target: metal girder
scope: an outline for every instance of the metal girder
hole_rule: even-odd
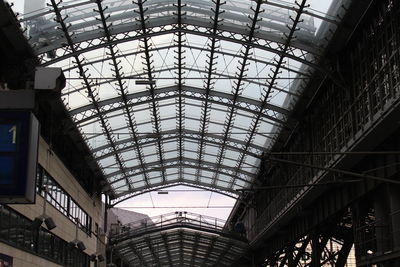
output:
[[[141,191],[133,192],[134,193],[130,192],[125,194],[123,199],[122,196],[116,196],[119,198],[111,204],[112,207],[126,200],[139,195],[147,193],[151,191],[155,191],[171,187],[178,185],[185,185],[189,187],[201,189],[206,190],[220,194],[224,195],[231,198],[237,199],[241,195],[238,195],[238,192],[226,192],[224,188],[216,187],[217,188],[212,188],[205,186],[207,185],[191,184],[189,183],[172,181],[171,183],[167,183],[163,185],[159,186],[154,186],[151,188],[146,188]]]
[[[97,132],[87,132],[83,134],[85,135],[85,140],[90,141],[95,138],[101,137],[103,133]],[[237,131],[232,134],[245,134],[248,129],[238,126],[233,126],[234,130]],[[268,135],[274,132],[259,132],[258,135],[270,140],[274,140],[274,138]],[[161,121],[167,121],[177,119],[174,115],[169,117],[164,117]],[[199,118],[187,115],[186,114],[185,119],[196,121]],[[118,140],[121,136],[125,136],[128,134],[125,132],[117,132],[116,135]],[[218,121],[214,121],[210,123],[214,124],[212,125],[223,126],[224,124]],[[153,133],[147,132],[137,133],[141,135],[146,135],[151,137]],[[148,125],[148,122],[141,122],[136,124],[138,126]],[[122,131],[126,129],[126,127],[120,127],[115,129],[115,131]],[[114,114],[108,118],[111,118],[123,115],[123,113]],[[84,127],[92,123],[94,121],[79,125],[79,127]],[[206,136],[214,135],[219,134],[216,132],[206,133],[205,137]],[[250,119],[253,117],[242,114],[243,117]],[[168,104],[159,106],[162,107],[169,106]],[[222,110],[214,108],[214,110],[222,111]],[[138,111],[142,111],[146,109],[138,109]],[[193,105],[197,107],[202,107],[199,105]],[[185,150],[189,150],[185,148]],[[156,137],[155,135],[152,136]]]
[[[175,59],[178,61],[174,64],[177,66],[177,78],[178,96],[179,94],[177,106],[176,115],[178,119],[177,126],[177,130],[179,134],[179,138],[177,144],[177,149],[179,152],[179,159],[181,164],[183,163],[184,153],[183,131],[185,114],[184,103],[185,98],[182,97],[183,74],[184,74],[183,68],[183,64],[184,56],[183,57],[184,50],[182,49],[183,37],[183,32],[176,32],[177,40],[174,41],[177,43],[177,49]],[[182,5],[181,0],[178,0],[176,6],[177,10],[176,14],[178,23],[177,24],[178,28],[182,28]],[[183,181],[183,167],[180,165],[179,180]]]
[[[229,102],[233,101],[233,96],[229,94],[217,90],[213,90],[208,93],[209,99],[207,98],[203,89],[190,86],[182,85],[182,96],[186,98],[202,101],[208,99],[209,102],[226,106],[234,106]],[[172,98],[179,97],[179,91],[177,86],[158,88],[155,93],[159,101]],[[150,95],[149,91],[137,92],[126,96],[128,100],[132,100],[134,105],[136,105],[148,103]],[[252,99],[241,96],[237,96],[236,102],[257,107],[261,107],[263,102]],[[122,101],[120,97],[116,97],[100,101],[97,103],[99,107],[105,107]],[[72,116],[89,111],[96,107],[92,104],[84,106],[69,111]],[[284,115],[288,115],[289,111],[281,107],[271,104],[265,104],[264,108],[270,110],[277,112]],[[253,113],[254,111],[249,110],[239,105],[235,108]],[[263,117],[265,117],[276,121],[277,119],[264,114]],[[223,99],[229,101],[216,101],[216,99]],[[285,123],[281,120],[278,120],[279,123]],[[195,95],[202,95],[200,97]],[[111,112],[116,110],[110,110]],[[77,123],[81,123],[78,120]]]
[[[132,250],[138,259],[139,259],[142,266],[146,266],[147,267],[148,265],[147,263],[143,258],[141,254],[136,248],[134,243],[132,242],[130,242],[129,245]]]
[[[279,60],[276,60],[276,66],[272,74],[267,81],[268,85],[264,92],[264,98],[259,112],[252,122],[252,127],[249,131],[245,139],[246,143],[243,149],[247,151],[251,144],[255,133],[258,129],[261,117],[262,111],[267,104],[273,87],[276,82],[276,80],[280,74],[280,68],[283,63],[284,57],[283,55],[288,49],[291,44],[291,42],[294,37],[294,33],[298,30],[297,26],[300,20],[301,15],[304,9],[306,4],[306,0],[302,0],[301,4],[298,4],[297,15],[293,20],[293,24],[290,29],[290,31],[287,37],[284,45],[282,49],[284,53],[280,55]],[[236,171],[239,171],[245,158],[246,154],[242,153],[240,157],[236,166]],[[230,187],[232,187],[234,180],[232,179]]]
[[[136,4],[138,5],[139,11],[139,17],[135,20],[140,23],[141,28],[138,31],[142,32],[142,40],[143,44],[142,48],[145,55],[144,59],[143,57],[145,68],[144,68],[147,72],[147,76],[149,81],[153,81],[153,76],[152,55],[149,51],[150,46],[149,42],[149,38],[146,37],[147,31],[148,17],[144,14],[149,10],[143,7],[143,0],[137,0]],[[151,102],[150,107],[152,111],[152,119],[154,131],[156,134],[160,135],[161,128],[160,127],[160,117],[158,103],[155,97],[155,86],[152,82],[148,85],[151,98]],[[163,149],[162,142],[158,140],[157,145],[159,155],[159,159],[161,163],[161,166],[163,166]],[[165,182],[165,171],[161,169],[162,177]]]
[[[183,236],[183,232],[181,231],[178,232],[179,234],[180,243],[179,248],[179,261],[181,266],[183,266],[184,260],[184,256],[183,249],[184,247],[183,238],[184,240]]]
[[[289,23],[288,19],[278,15],[274,15],[279,12],[264,12],[262,15],[263,19],[268,19],[260,22],[260,25],[280,33],[288,33],[288,28],[284,26]],[[238,12],[244,13],[245,10],[229,5],[227,5],[221,17],[222,17],[228,21],[235,21],[240,22],[245,26],[247,16],[237,16]],[[199,2],[194,2],[189,5],[185,5],[185,9],[191,13],[191,18],[198,19],[197,14],[201,15],[213,16],[212,12],[209,10],[208,3],[200,6],[195,6],[193,5]],[[318,50],[316,46],[308,41],[315,37],[311,34],[314,30],[311,25],[307,28],[308,24],[301,25],[306,28],[299,43],[300,47],[304,46],[306,50],[313,49]],[[85,28],[98,25],[96,21],[89,20],[81,23],[75,22],[71,28],[71,30],[78,31],[82,28]],[[170,11],[175,11],[173,5],[152,8],[147,14],[156,14],[160,12],[174,13]],[[126,12],[122,12],[115,15],[109,20],[111,23],[122,20],[133,19]],[[273,40],[279,43],[282,42],[273,32],[263,31],[263,33]],[[51,22],[47,27],[43,26],[42,30],[47,32],[53,30]],[[71,22],[84,19],[84,16],[75,16],[70,19]],[[115,7],[108,8],[110,13],[118,11]],[[87,13],[86,16],[90,17],[97,14],[93,13]],[[125,10],[129,10],[133,6],[126,6]],[[290,11],[296,12],[296,9]],[[239,27],[239,25],[235,25],[233,26]]]
[[[82,61],[77,54],[74,57],[80,76],[83,80],[90,98],[101,122],[101,125],[104,131],[111,148],[116,151],[116,148],[114,142],[114,138],[112,134],[112,129],[108,126],[106,118],[104,116],[100,106],[97,105],[98,100],[98,96],[92,87],[93,87],[93,83],[89,80],[90,74],[86,74],[88,69],[85,70],[82,65]],[[56,0],[51,0],[51,5],[54,11],[56,18],[60,25],[69,47],[72,51],[77,52],[71,36],[68,31],[69,27],[65,21],[66,17],[61,14],[60,6],[61,2],[56,3]],[[115,154],[115,159],[118,163],[123,170],[124,168],[124,162],[116,152]]]
[[[114,164],[103,166],[102,165],[103,169],[115,169],[119,167],[116,167],[116,163],[112,163]],[[268,187],[258,187],[253,190],[262,190],[264,189],[275,188],[272,186]],[[196,153],[197,151],[186,148],[185,151],[188,152]],[[167,153],[172,152],[176,152],[175,148],[170,150],[166,150],[163,152]],[[257,166],[248,164],[247,168],[257,168]],[[204,155],[207,156],[214,156],[214,154],[212,154],[204,152]],[[150,153],[146,155],[149,156],[155,156],[158,154],[156,153]],[[235,160],[237,159],[233,158],[226,156],[225,160],[226,159],[231,160]],[[138,158],[132,158],[132,160],[136,159]],[[351,181],[349,182],[355,182],[355,180]],[[252,189],[247,189],[250,191],[252,191]],[[333,183],[327,183],[330,184],[335,184]],[[306,186],[305,183],[304,186]],[[343,182],[338,182],[341,183]]]
[[[276,7],[280,9],[285,10],[284,12],[294,11],[295,13],[297,11],[296,6],[287,5],[276,3],[263,1],[270,6]],[[310,16],[325,21],[335,24],[338,24],[338,21],[328,17],[317,14],[308,10],[304,12]],[[67,10],[72,9],[80,8],[82,6],[93,3],[91,1],[82,1],[82,2],[71,4],[67,3],[62,7]],[[204,1],[191,1],[191,7],[195,7],[195,10],[202,9],[208,11],[208,2]],[[24,22],[47,15],[49,15],[52,11],[44,11],[30,16],[26,16],[19,21]],[[128,5],[124,5],[110,6],[109,11],[111,12],[126,11],[130,5],[132,7],[130,1],[125,1],[130,3]],[[262,16],[271,20],[285,23],[288,20],[283,20],[281,17],[273,13],[266,13]],[[233,5],[226,7],[227,11],[238,12],[242,12],[244,13],[248,10],[244,10],[239,7]],[[123,13],[116,17],[115,21],[116,20],[130,17]],[[163,0],[159,0],[158,4],[162,3],[165,4],[172,3],[176,2],[172,0],[167,1]],[[88,17],[93,17],[95,14],[89,10],[84,14]],[[75,16],[71,18],[71,21],[84,18],[84,16]],[[308,28],[309,31],[313,30],[312,28]],[[153,10],[160,10],[154,8]]]
[[[264,262],[263,266],[277,266],[282,267],[286,266],[293,267],[299,266],[310,267],[335,266],[345,267],[349,254],[353,244],[352,238],[343,240],[339,240],[333,237],[334,232],[330,233],[317,234],[313,238],[313,233],[302,238],[297,243],[289,244],[284,248],[278,251],[274,255],[270,255]],[[352,236],[350,230],[350,238]]]
[[[78,52],[67,54],[69,53],[63,53],[66,55],[58,57],[54,60],[46,62],[42,65],[47,66],[56,63],[59,61],[67,59],[71,57],[86,53],[94,50],[102,48],[110,44],[106,43],[102,43],[84,48],[81,48]],[[328,73],[328,71],[314,63],[315,59],[311,61],[301,58],[292,54],[288,53],[282,55],[310,67],[323,73]],[[146,34],[146,38],[151,38],[163,35],[174,34],[178,31],[176,29],[170,29],[159,32],[154,32]],[[181,29],[180,31],[187,34],[195,35],[204,37],[208,38],[210,34],[204,31],[185,29]],[[280,55],[282,54],[275,49],[268,47],[262,44],[252,43],[252,47],[255,48]],[[235,43],[241,45],[245,44],[242,38],[238,39],[234,39],[233,37],[229,37],[218,35],[218,39],[221,41],[225,41]],[[139,35],[134,37],[127,37],[123,39],[116,40],[111,43],[113,45],[138,40],[144,37]],[[85,41],[90,41],[102,37],[102,34],[96,32],[88,39]],[[64,43],[61,39],[57,45],[58,49],[62,49],[62,44]],[[123,33],[127,30],[131,30],[132,26],[123,29],[120,33]],[[156,27],[167,26],[165,25],[159,25]],[[75,40],[79,41],[78,36]],[[86,40],[82,40],[79,42],[83,42]],[[75,45],[79,45],[78,41]]]
[[[230,239],[222,240],[220,237],[213,235],[214,241],[210,239],[208,234],[204,233],[190,232],[186,230],[175,230],[171,232],[162,233],[160,237],[156,235],[149,236],[155,241],[152,241],[153,246],[157,245],[159,249],[158,252],[162,252],[167,257],[158,254],[159,261],[164,263],[166,257],[172,266],[179,265],[182,261],[191,266],[192,258],[204,258],[208,262],[216,265],[219,260],[218,266],[230,266],[234,261],[233,259],[239,257],[246,245],[245,244],[231,243]],[[119,254],[122,258],[126,258],[128,253],[133,256],[138,260],[147,264],[152,264],[152,253],[147,253],[149,248],[145,240],[143,243],[143,237],[132,239],[136,242],[135,247],[136,253],[128,250],[132,248],[128,245],[130,243],[118,244],[113,249],[117,251],[125,251],[124,253],[120,252]],[[213,246],[211,253],[208,253],[210,246],[210,241],[212,246],[213,244],[220,243],[217,247]],[[199,243],[193,243],[196,234],[201,235],[197,242]],[[182,251],[184,250],[191,250],[191,254]],[[198,254],[193,253],[196,246]],[[135,258],[130,257],[129,260],[134,262]],[[141,252],[140,260],[136,255]]]
[[[154,250],[153,244],[152,243],[149,237],[146,237],[145,240],[151,253],[153,258],[156,263],[157,266],[162,267],[162,265],[161,264],[158,256]]]
[[[74,58],[78,61],[74,67],[68,67],[70,71],[77,70],[81,73],[90,69],[99,73],[101,81],[89,77],[71,78],[79,81],[70,83],[71,91],[64,93],[66,106],[70,103],[74,107],[80,103],[86,105],[69,110],[74,121],[85,138],[91,125],[96,132],[100,126],[105,133],[84,139],[88,145],[93,141],[93,152],[100,164],[107,165],[107,177],[117,189],[126,190],[126,195],[136,190],[130,180],[139,174],[147,189],[161,178],[163,183],[167,183],[167,169],[177,168],[179,181],[187,181],[184,168],[192,168],[194,142],[198,142],[197,153],[196,184],[200,179],[205,165],[210,166],[211,162],[202,159],[217,148],[218,150],[211,185],[217,188],[217,181],[225,182],[226,177],[219,179],[221,174],[230,176],[228,191],[232,192],[234,187],[245,182],[246,187],[255,181],[255,168],[247,173],[242,166],[252,167],[264,150],[264,143],[271,146],[281,129],[292,128],[291,111],[284,99],[299,96],[301,89],[298,85],[309,78],[314,70],[323,70],[316,63],[324,48],[312,38],[318,39],[312,22],[307,20],[302,25],[298,24],[303,8],[299,6],[283,8],[261,0],[247,3],[250,9],[244,9],[231,3],[225,4],[218,0],[213,0],[214,5],[211,9],[207,1],[174,0],[153,2],[144,0],[108,2],[100,0],[84,2],[89,6],[93,5],[98,8],[75,12],[69,5],[52,2],[56,20],[44,26],[41,39],[33,37],[38,53],[42,54],[43,66]],[[149,84],[144,92],[128,94],[138,88],[127,88],[125,82],[138,78],[148,80]],[[157,76],[165,73],[173,74],[169,78],[177,85],[157,89],[154,82]],[[256,76],[270,66],[264,81],[263,77],[247,78],[249,62],[254,65]],[[193,50],[207,54],[208,60],[202,69],[198,67]],[[203,88],[184,85],[191,78],[200,77],[204,74]],[[237,55],[219,47],[219,43],[240,47]],[[130,64],[126,54],[142,57],[142,65]],[[118,139],[121,124],[126,125],[129,133],[129,138]],[[175,145],[178,157],[165,154],[166,145]],[[233,81],[234,85],[231,93],[223,93],[227,88],[215,88],[214,81],[223,87]],[[161,36],[173,39],[167,46],[156,47]],[[233,58],[228,62],[217,61],[218,55],[227,55]],[[59,18],[60,10],[71,15],[67,22]],[[207,44],[203,47],[192,40],[185,40],[191,38],[203,41],[207,38]],[[233,131],[243,129],[245,138],[241,140]],[[185,61],[185,48],[189,48],[193,57]],[[111,67],[99,71],[98,64],[110,63]],[[225,158],[228,153],[238,161],[233,169],[231,159]],[[266,56],[263,60],[256,59],[256,54],[264,51]],[[222,136],[208,132],[209,127],[219,132],[223,128]],[[175,118],[171,117],[167,107],[175,107]],[[65,36],[59,36],[56,24],[60,24]],[[129,49],[130,42],[140,44],[138,49]],[[104,50],[104,56],[86,52]],[[130,70],[125,70],[121,61],[127,60]],[[202,106],[198,119],[191,115],[198,111],[198,106]],[[147,131],[152,126],[152,133],[143,135],[137,130]],[[216,64],[226,64],[218,74]],[[265,127],[267,134],[258,133],[260,126]],[[104,77],[110,70],[114,74],[112,79]],[[288,71],[284,78],[279,76],[280,70]],[[80,96],[84,90],[89,90],[88,97]],[[169,50],[174,50],[175,58],[168,56]],[[197,120],[194,127],[199,131],[191,129],[192,120]],[[191,109],[190,119],[186,114],[185,108]],[[45,52],[54,52],[46,60]],[[75,86],[83,78],[84,86]],[[263,62],[261,69],[253,62]],[[135,121],[141,116],[146,123]],[[222,123],[217,119],[224,116],[226,120]],[[240,175],[253,178],[249,182]],[[119,167],[118,171],[110,173],[114,167]],[[290,80],[277,83],[280,78]],[[275,98],[270,99],[273,89]],[[232,74],[237,64],[237,73]],[[171,127],[173,119],[177,125]],[[297,13],[295,20],[290,16]],[[157,172],[152,178],[150,172]],[[54,5],[59,8],[57,15]],[[284,57],[292,61],[286,63]],[[96,97],[91,97],[93,89]],[[153,58],[159,61],[155,65]],[[39,47],[47,43],[46,47]]]
[[[265,83],[259,81],[270,79],[268,76],[264,77],[249,77],[245,76],[242,81],[259,86],[265,86]],[[215,69],[213,74],[215,81],[222,80],[231,80],[236,78],[235,74],[231,73],[220,73]],[[278,91],[294,97],[301,97],[301,93],[282,87],[278,87],[276,83],[272,87],[273,91]],[[89,79],[96,82],[96,85],[100,86],[106,84],[116,81],[115,77],[104,77],[94,77]],[[153,74],[158,74],[159,76],[164,72],[169,72],[167,73],[176,72],[178,69],[174,66],[163,66],[159,68],[153,70]],[[308,80],[311,76],[308,74],[298,74],[303,76],[275,78],[281,80],[285,79],[298,81],[299,80]],[[187,67],[181,66],[182,71],[194,72],[198,73],[207,74],[207,70],[198,69],[193,66],[191,67]],[[125,80],[139,80],[143,78],[144,73],[140,72],[136,74],[122,77]],[[74,85],[74,89],[63,93],[63,96],[67,96],[79,92],[84,91],[85,87],[75,87]],[[279,110],[280,108],[282,114],[289,113],[286,109],[270,103],[266,104],[276,108]],[[168,77],[158,77],[154,79],[154,81],[167,80],[171,80],[176,78]],[[202,80],[205,78],[185,77],[181,80],[187,81],[188,80]],[[248,99],[252,102],[257,101],[262,103],[262,99],[258,100],[253,99],[244,97],[246,99]],[[220,92],[223,94],[222,90],[217,90],[220,88],[217,88],[211,92],[213,93]],[[76,78],[67,78],[67,80],[79,80]],[[191,88],[200,88],[198,87],[188,86]],[[265,64],[268,65],[275,66],[277,65],[271,64]],[[173,86],[162,87],[165,88],[170,88]],[[183,86],[183,88],[187,88],[187,86]],[[163,88],[159,88],[158,91]]]
[[[168,259],[170,266],[174,266],[172,262],[172,259],[170,253],[168,242],[166,235],[167,234],[162,234],[162,238],[165,246]]]
[[[209,33],[206,31],[205,32],[189,30],[188,25],[199,28],[210,29],[210,25],[209,21],[200,18],[192,17],[183,17],[181,22],[185,27],[171,30],[171,29],[158,32],[151,30],[154,28],[163,28],[167,25],[171,25],[176,23],[176,18],[172,16],[161,16],[163,17],[154,18],[146,25],[150,32],[142,33],[144,36],[137,35],[133,37],[127,37],[123,39],[114,39],[111,44],[116,44],[138,39],[152,37],[162,34],[172,34],[177,31],[209,37]],[[245,23],[243,26],[232,23],[227,22],[219,26],[219,30],[226,32],[230,32],[232,37],[226,37],[221,35],[217,35],[218,39],[230,41],[240,44],[245,45],[245,41],[233,38],[233,35],[241,35],[246,36],[248,32]],[[302,50],[307,53],[311,53],[317,55],[321,53],[321,50],[311,42],[309,36],[303,40],[300,39],[292,43],[291,46],[296,49]],[[141,25],[136,24],[134,21],[120,25],[113,25],[111,33],[115,36],[122,33],[131,32],[142,30]],[[80,43],[90,41],[94,39],[101,39],[105,34],[101,31],[91,31],[80,34],[76,34],[74,41],[74,45],[79,45]],[[260,39],[267,40],[274,43],[283,44],[281,35],[262,30],[258,30],[254,35],[255,38]],[[46,53],[50,51],[62,48],[63,39],[56,39],[49,45],[37,49],[38,55]],[[289,53],[286,56],[292,59],[319,69],[313,62]],[[83,53],[109,45],[108,43],[99,43],[74,52]],[[254,44],[258,48],[273,53],[278,54],[282,52],[270,46],[270,47]],[[56,60],[51,60],[45,63],[51,64],[71,56],[71,54],[65,54]]]
[[[217,170],[221,169],[221,164],[225,154],[226,144],[231,133],[231,129],[236,113],[234,106],[236,105],[237,98],[241,93],[243,89],[243,78],[248,70],[247,67],[247,59],[250,53],[251,44],[253,40],[256,27],[258,20],[258,15],[262,12],[261,7],[261,0],[256,2],[256,8],[252,9],[254,15],[249,17],[252,21],[251,25],[248,25],[249,29],[248,35],[246,37],[246,41],[243,47],[241,52],[243,56],[243,60],[240,62],[240,66],[236,75],[238,80],[234,81],[235,86],[232,90],[233,99],[232,100],[232,107],[229,107],[229,111],[227,116],[225,120],[224,135],[222,139],[222,144],[219,149],[217,157]],[[213,184],[215,184],[218,176],[216,172],[212,180],[214,180]]]
[[[194,266],[195,258],[199,244],[197,243],[199,243],[200,233],[196,233],[195,236],[195,245],[193,251],[192,257],[190,261],[190,266]]]
[[[300,72],[301,69],[293,68],[289,66],[282,65],[281,68],[301,77],[311,77],[310,73],[306,72]],[[273,61],[267,61],[261,58],[258,58],[251,55],[247,60],[271,66],[276,68],[276,63]],[[218,50],[214,50],[214,53],[219,55],[232,57],[233,58],[242,58],[242,55],[220,49]],[[181,49],[187,49],[199,51],[207,51],[209,47],[208,48],[193,46],[189,44],[181,44]],[[157,46],[159,47],[149,49],[149,52],[154,52],[166,50],[169,50],[176,47],[176,45],[167,45],[163,46]],[[83,65],[84,66],[103,62],[112,59],[106,55],[104,58],[91,60],[90,62],[84,62]],[[131,52],[126,52],[123,54],[116,55],[117,60],[122,57],[134,56],[143,53],[142,51],[135,51]],[[294,95],[300,96],[295,93],[288,90],[284,90],[276,87],[274,89]],[[75,68],[74,66],[70,67],[69,66],[64,68],[65,72],[71,71]],[[134,78],[137,76],[141,76],[140,72],[139,74],[132,76],[125,76],[124,79],[130,78]],[[256,83],[249,78],[244,81]],[[102,78],[104,79],[111,80],[115,79],[114,78]],[[227,76],[222,76],[222,74],[215,75],[228,78]],[[206,70],[199,69],[198,71],[206,72]],[[159,72],[163,69],[155,71]],[[71,79],[70,77],[66,80]],[[185,70],[188,68],[184,68]],[[74,92],[73,90],[70,92]]]
[[[234,245],[231,243],[229,243],[224,249],[222,253],[221,252],[217,260],[216,261],[216,266],[220,266],[221,262],[221,261],[224,257],[225,255],[226,257],[226,252],[227,254],[232,247]]]
[[[138,138],[138,144],[142,146],[142,147],[153,142],[160,140],[164,141],[172,138],[189,137],[193,136],[200,141],[200,140],[204,140],[207,142],[213,140],[223,140],[223,137],[216,134],[210,133],[206,135],[202,136],[199,132],[192,130],[186,129],[181,131],[181,135],[174,130],[168,130],[157,133],[151,134],[145,134],[139,137]],[[244,141],[234,138],[226,138],[226,142],[237,144],[238,146],[246,144]],[[95,148],[91,150],[94,154],[108,149],[110,145],[104,145]],[[131,143],[130,137],[125,139],[121,139],[115,142],[115,145],[121,145]],[[265,150],[264,146],[260,146],[255,144],[252,144],[248,146],[261,152]],[[100,156],[95,158],[97,159],[104,158],[104,153]],[[196,138],[199,134],[201,138]],[[125,148],[115,151],[125,150]]]
[[[209,260],[209,255],[210,255],[214,248],[215,242],[216,244],[217,238],[215,237],[213,237],[210,242],[205,256],[201,265],[201,266],[205,266],[205,263],[206,265],[208,258]]]
[[[107,47],[109,50],[109,55],[112,60],[112,64],[117,87],[119,88],[120,96],[124,107],[123,108],[125,111],[124,116],[125,116],[128,128],[131,134],[131,138],[135,142],[136,146],[136,153],[138,158],[140,162],[140,166],[144,173],[146,184],[149,178],[146,172],[146,165],[144,159],[143,152],[141,148],[138,143],[138,139],[137,132],[136,122],[129,108],[131,105],[127,97],[128,93],[126,83],[123,79],[124,74],[121,70],[122,68],[120,65],[121,62],[117,60],[116,56],[118,53],[118,51],[112,44]],[[111,17],[106,17],[104,12],[107,8],[102,7],[102,0],[96,0],[98,10],[93,10],[99,13],[102,24],[102,28],[106,36],[107,42],[112,42],[113,38],[110,33],[109,26],[111,25],[106,21]],[[121,169],[121,173],[125,170]]]
[[[231,177],[232,176],[229,171],[234,171],[234,167],[224,166],[220,168],[228,171],[215,170],[209,168],[217,167],[216,163],[212,162],[202,161],[202,166],[197,166],[197,162],[196,159],[190,158],[185,158],[175,157],[177,158],[165,159],[165,167],[160,167],[150,168],[154,165],[159,166],[161,161],[151,162],[148,163],[148,172],[161,171],[162,168],[166,169],[179,167],[180,165],[184,168],[188,168],[199,169],[211,172],[218,172],[219,174],[223,174]],[[255,178],[253,173],[248,172],[244,171],[239,171],[236,175],[240,174],[246,176],[250,178]],[[129,178],[133,178],[137,175],[144,174],[143,170],[138,172],[135,172],[127,176]],[[121,173],[120,169],[119,171],[111,173],[106,176],[108,178],[112,178],[113,176],[117,176]],[[131,168],[127,168],[125,172],[133,172],[141,167],[133,167]],[[237,176],[233,178],[249,183],[251,182]],[[112,184],[124,179],[124,178],[114,180],[109,184]],[[153,176],[152,179],[157,178]],[[172,162],[174,164],[168,164]],[[187,164],[192,163],[193,165]],[[186,180],[185,178],[181,181]]]
[[[222,20],[220,22],[219,15],[224,12],[220,11],[221,5],[221,0],[214,0],[215,8],[213,9],[214,13],[212,18],[213,24],[212,34],[209,40],[208,46],[210,50],[210,54],[208,56],[208,65],[206,66],[207,78],[206,82],[204,85],[205,95],[205,99],[203,102],[202,112],[200,120],[200,127],[199,131],[201,134],[201,136],[197,151],[198,157],[198,166],[199,168],[202,163],[204,155],[204,137],[207,132],[210,118],[210,113],[211,105],[209,102],[209,98],[210,92],[214,87],[215,82],[212,82],[213,74],[215,74],[215,69],[216,59],[215,50],[218,48],[217,41],[215,37],[217,30],[219,24]],[[201,170],[202,169],[198,168],[196,174],[197,180],[198,182],[201,176]]]
[[[97,160],[103,159],[108,157],[113,156],[113,153],[121,153],[127,151],[129,151],[132,147],[133,149],[135,145],[130,145],[129,140],[125,140],[124,142],[119,141],[119,144],[123,144],[125,146],[124,147],[120,149],[116,149],[115,151],[107,151],[106,150],[108,147],[104,147],[105,151],[107,152],[104,153],[100,156],[96,157]],[[247,151],[243,151],[234,144],[240,144],[241,142],[242,141],[238,141],[231,145],[225,145],[227,149],[233,150],[238,152],[245,153],[250,156],[252,156],[256,158],[260,158],[264,148],[257,146],[252,147],[258,151],[258,153],[256,153]],[[158,139],[163,142],[167,142],[169,140],[176,140],[179,136],[170,134],[172,135]],[[218,137],[210,140],[206,140],[208,144],[220,145],[219,140],[222,138]],[[190,140],[196,141],[200,141],[200,138],[197,137],[193,135],[185,135],[184,133],[184,138]],[[154,143],[154,142],[155,141],[151,140],[146,142],[141,143],[142,146]],[[233,143],[234,140],[229,141]]]
[[[196,160],[192,158],[182,158],[182,163],[179,157],[175,158],[167,159],[165,161],[165,170],[179,167],[180,165],[184,168],[193,169],[199,169],[213,173],[218,171],[218,174],[222,174],[231,177],[232,167],[226,166],[220,168],[226,171],[218,170],[213,170],[209,168],[215,167],[216,163],[204,161],[202,166],[196,166]],[[161,171],[162,167],[158,167],[150,168],[154,165],[159,166],[161,162],[158,161],[154,162],[150,162],[148,172],[156,172]],[[243,176],[250,178],[254,178],[254,174],[246,171],[241,171],[243,172],[237,173]],[[138,172],[135,172],[127,176],[129,178],[135,178],[135,176],[143,174],[143,170]],[[241,176],[236,176],[235,179],[242,181],[246,183],[250,183],[251,181],[245,179],[240,177]],[[112,173],[108,174],[108,178],[112,178],[113,176],[117,176],[122,172],[120,171]],[[118,182],[125,178],[119,178],[121,179],[114,180],[110,179],[110,184]],[[127,168],[127,172],[132,172],[139,167]],[[157,176],[153,176],[149,181],[156,178],[160,178]],[[190,173],[182,171],[182,174],[188,174]],[[189,181],[191,180],[185,179],[180,180],[183,181]],[[228,181],[221,180],[227,183]]]

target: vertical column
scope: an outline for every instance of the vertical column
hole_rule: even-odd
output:
[[[396,250],[400,250],[400,186],[396,185],[392,185],[389,187],[390,207],[391,221],[392,227],[392,231],[393,249]]]
[[[321,250],[319,234],[315,233],[312,237],[312,255],[311,253],[312,258],[310,267],[320,267],[321,257]]]
[[[374,198],[374,203],[375,225],[375,230],[377,250],[378,253],[388,251],[390,248],[390,232],[389,227],[390,229],[389,214],[389,205],[388,196],[387,192],[386,187],[376,191]]]

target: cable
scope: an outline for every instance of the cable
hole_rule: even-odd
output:
[[[154,202],[150,191],[149,193],[150,197],[153,207],[154,209],[155,207]]]
[[[203,209],[218,209],[233,208],[233,206],[193,206],[175,206],[171,207],[163,206],[158,207],[144,206],[136,206],[138,207],[132,206],[118,206],[118,208],[133,209],[174,209],[178,208],[180,209],[185,208],[190,209],[188,208]]]

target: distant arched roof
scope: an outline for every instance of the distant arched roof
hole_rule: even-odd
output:
[[[287,119],[293,105],[302,92],[303,87],[317,67],[318,60],[338,22],[337,14],[340,5],[308,0],[287,2],[279,0],[264,1],[236,0],[164,0],[133,1],[113,0],[47,0],[48,6],[44,9],[28,14],[21,20],[27,27],[30,41],[44,66],[62,67],[67,78],[67,86],[62,92],[63,101],[105,175],[110,186],[109,194],[116,199],[172,184],[183,183],[237,195],[236,189],[246,188],[255,183],[262,153],[272,145],[275,137],[283,127],[289,127]]]

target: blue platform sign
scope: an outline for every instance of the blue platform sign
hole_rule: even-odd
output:
[[[35,192],[36,167],[37,161],[38,133],[38,121],[30,111],[0,111],[0,203],[30,203],[34,202]]]
[[[0,124],[0,151],[3,152],[12,152],[16,151],[17,145],[17,140],[18,126],[15,124]]]
[[[17,125],[13,124],[0,124],[0,185],[9,185],[13,183],[12,178],[15,173],[16,164],[17,148],[17,137],[18,129]]]

